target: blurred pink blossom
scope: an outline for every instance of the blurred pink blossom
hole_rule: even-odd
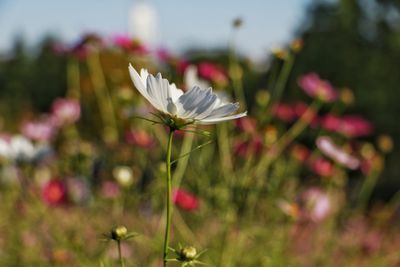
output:
[[[235,155],[239,155],[240,157],[245,158],[249,157],[251,155],[260,155],[263,150],[263,143],[262,138],[258,135],[254,135],[248,140],[236,140],[234,143],[233,147],[234,153]]]
[[[106,181],[102,183],[101,189],[101,193],[104,198],[111,199],[115,199],[119,196],[121,192],[119,187],[117,183],[110,181]]]
[[[295,120],[296,119],[296,115],[295,111],[292,106],[292,105],[286,103],[280,102],[279,103],[275,103],[272,108],[272,114],[277,118],[285,122],[291,122]]]
[[[308,219],[312,220],[314,222],[320,222],[327,218],[332,211],[332,204],[328,194],[320,189],[316,187],[312,187],[303,192],[301,198],[304,204],[303,216]]]
[[[302,88],[305,93],[314,98],[317,98],[325,102],[332,102],[336,100],[338,95],[336,90],[335,89],[328,81],[320,79],[320,77],[315,73],[310,73],[300,77],[298,81],[298,85]]]
[[[21,131],[23,135],[31,139],[32,140],[42,142],[50,142],[53,137],[54,137],[56,130],[53,123],[52,122],[49,118],[45,118],[43,119],[32,121],[27,121],[22,124],[22,128]]]
[[[68,98],[58,98],[53,102],[52,107],[52,113],[54,121],[54,122],[57,126],[61,126],[65,124],[70,124],[75,122],[79,119],[81,114],[81,110],[79,102],[77,100]]]
[[[342,122],[343,124],[341,128],[341,133],[342,133],[347,136],[352,137],[357,137],[370,135],[373,131],[373,126],[370,122],[358,115],[347,115],[342,117]]]
[[[301,144],[295,144],[291,146],[290,152],[291,156],[300,162],[305,162],[309,157],[311,153],[309,149],[305,146]]]
[[[117,35],[113,37],[113,43],[119,47],[129,52],[140,54],[145,54],[149,52],[147,48],[138,40],[130,38],[129,36],[123,35]]]
[[[214,64],[206,62],[203,62],[198,65],[198,72],[199,76],[212,82],[219,84],[224,85],[227,83],[228,79],[226,75],[224,70],[220,67]]]
[[[136,145],[145,148],[152,148],[155,142],[154,138],[146,131],[142,129],[130,129],[126,131],[125,136],[125,141],[129,144]]]
[[[174,190],[172,195],[173,203],[177,206],[187,211],[194,211],[198,209],[200,204],[200,202],[198,198],[194,195],[182,189],[177,189],[175,190]]]
[[[343,135],[351,138],[365,136],[370,135],[373,131],[373,126],[370,122],[358,115],[345,115],[341,117],[332,114],[328,114],[320,119],[320,123],[322,128],[332,131],[337,132]]]
[[[85,60],[93,49],[104,46],[103,42],[104,43],[100,36],[94,33],[88,33],[83,35],[79,41],[75,44],[73,46],[70,50],[70,53],[74,56],[80,60]]]
[[[90,198],[90,194],[91,194],[89,186],[84,177],[70,177],[66,179],[66,185],[68,193],[68,199],[75,203],[83,203],[87,202]]]
[[[333,175],[335,171],[335,169],[333,163],[330,161],[321,157],[315,159],[311,159],[310,166],[311,166],[311,170],[316,174],[322,177],[329,177]]]
[[[348,153],[335,144],[331,138],[327,136],[321,136],[317,138],[316,143],[317,146],[321,151],[323,153],[330,158],[352,170],[356,169],[360,166],[360,162],[356,157],[352,156]]]
[[[296,116],[298,118],[302,117],[302,119],[306,121],[308,123],[313,127],[316,127],[318,123],[317,113],[308,105],[305,103],[301,101],[299,101],[293,104],[293,109]],[[308,111],[308,116],[303,116],[306,111]]]
[[[240,118],[235,121],[235,126],[239,128],[241,130],[247,133],[252,134],[256,133],[257,127],[256,119],[252,118],[248,116],[249,117],[244,117]]]
[[[42,198],[45,203],[51,206],[54,206],[59,205],[65,203],[67,199],[67,195],[66,186],[63,182],[57,179],[52,179],[46,183],[42,189]]]

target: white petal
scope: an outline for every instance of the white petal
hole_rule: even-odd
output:
[[[147,79],[147,92],[150,97],[153,101],[153,106],[154,106],[159,110],[163,112],[167,113],[167,107],[168,103],[167,96],[169,91],[168,86],[169,88],[169,84],[167,80],[162,78],[162,77],[160,73],[155,77],[150,74]]]
[[[202,124],[205,125],[210,124],[214,124],[230,120],[237,119],[243,117],[247,115],[247,111],[242,113],[229,116],[224,117],[220,117],[211,119],[205,119],[197,121],[198,124]]]
[[[209,116],[208,116],[204,119],[211,119],[228,116],[229,115],[237,111],[239,107],[239,103],[229,103],[220,106],[212,111]]]
[[[131,64],[129,64],[129,67],[128,67],[131,79],[138,91],[148,100],[149,100],[149,97],[146,91],[146,82],[148,74],[147,70],[143,69],[141,69],[141,75],[138,74]]]
[[[182,90],[177,88],[175,84],[173,83],[171,84],[170,85],[170,90],[172,101],[175,103],[178,99],[180,96],[184,94]]]
[[[206,89],[202,89],[196,86],[190,90],[183,95],[178,99],[177,104],[179,111],[179,116],[183,118],[190,118],[195,119],[199,115],[205,112],[209,113],[210,110],[210,106],[214,106],[217,96],[213,93],[211,88]]]

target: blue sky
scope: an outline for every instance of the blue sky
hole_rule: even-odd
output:
[[[176,52],[192,45],[204,47],[226,46],[231,34],[231,21],[236,17],[240,17],[245,21],[237,36],[236,43],[240,50],[252,57],[262,56],[267,50],[284,43],[288,40],[304,20],[304,13],[306,6],[312,0],[168,0],[151,0],[158,17],[158,43]],[[70,0],[66,1],[44,0],[0,0],[0,50],[4,50],[10,45],[17,34],[22,34],[29,43],[33,44],[46,34],[51,33],[68,42],[72,42],[78,39],[83,32],[96,32],[104,36],[110,36],[128,31],[128,14],[135,0]]]

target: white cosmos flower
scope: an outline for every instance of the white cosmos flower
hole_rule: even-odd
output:
[[[185,93],[176,87],[174,83],[170,84],[168,80],[162,78],[160,73],[155,77],[148,73],[147,69],[141,69],[140,74],[130,64],[129,69],[130,75],[133,82],[139,92],[158,110],[173,120],[181,120],[185,121],[182,125],[193,123],[204,124],[213,124],[246,116],[247,112],[231,115],[239,109],[239,103],[227,103],[221,100],[216,94],[212,92],[212,88],[204,89],[197,86],[193,87]]]

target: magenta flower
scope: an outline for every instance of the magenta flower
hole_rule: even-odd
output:
[[[32,140],[40,142],[50,142],[54,136],[56,129],[55,129],[53,124],[48,118],[34,121],[23,122],[21,131],[23,135],[31,139]]]
[[[315,159],[311,159],[310,166],[311,166],[311,170],[316,174],[322,177],[329,177],[333,175],[335,171],[335,169],[333,163],[330,161],[321,157]]]
[[[360,116],[356,115],[348,115],[342,117],[342,120],[341,133],[349,137],[357,137],[366,136],[370,135],[373,131],[373,125],[368,121]]]
[[[360,162],[356,157],[352,156],[348,153],[335,144],[331,138],[327,136],[322,136],[317,138],[316,143],[317,146],[321,151],[323,153],[328,157],[337,162],[345,166],[350,169],[354,170],[358,168],[360,166]]]
[[[224,85],[226,84],[228,80],[226,75],[223,69],[220,67],[214,64],[206,62],[205,62],[198,64],[198,72],[199,76],[210,81],[219,84]]]
[[[305,93],[314,98],[320,99],[321,101],[328,102],[332,102],[336,100],[338,95],[336,90],[334,88],[329,82],[325,80],[321,80],[319,76],[315,73],[310,73],[300,77],[298,81],[298,85],[302,88]]]
[[[257,129],[256,121],[254,118],[248,117],[244,117],[237,119],[235,122],[235,126],[239,128],[241,130],[247,133],[252,134],[256,133]]]
[[[123,35],[116,35],[113,39],[113,43],[120,48],[129,52],[140,54],[145,54],[149,52],[148,50],[139,40],[133,39],[127,36]]]
[[[294,110],[292,105],[285,103],[281,102],[279,103],[275,103],[272,108],[272,112],[273,116],[285,122],[292,122],[296,119],[296,115],[295,110]]]
[[[42,189],[42,198],[45,203],[51,206],[54,206],[59,205],[65,203],[67,199],[67,195],[66,186],[62,181],[55,179],[54,179],[47,182]]]
[[[93,49],[95,49],[103,46],[103,40],[96,34],[92,33],[88,33],[83,35],[79,41],[70,49],[70,53],[74,56],[80,60],[82,60],[86,59]]]
[[[192,194],[182,189],[175,189],[172,195],[173,203],[177,206],[187,211],[194,211],[198,209],[200,205],[200,202],[198,198]]]
[[[321,118],[320,122],[322,128],[339,133],[347,137],[351,138],[365,136],[370,135],[373,131],[373,126],[370,122],[358,115],[347,115],[340,117],[330,114],[329,114]]]
[[[125,134],[125,141],[129,144],[136,145],[145,148],[150,148],[154,145],[155,141],[154,139],[149,133],[142,129],[129,129]]]
[[[262,138],[258,135],[254,135],[256,136],[252,136],[249,140],[237,140],[234,144],[233,148],[235,156],[236,155],[238,155],[243,158],[246,158],[251,155],[260,155],[264,148]]]
[[[120,195],[121,191],[117,183],[110,181],[106,181],[102,183],[101,188],[101,193],[104,198],[111,199],[115,199]]]
[[[52,113],[54,121],[54,122],[57,126],[61,126],[65,124],[70,124],[75,122],[80,119],[81,111],[80,105],[78,101],[74,99],[64,98],[58,98],[53,102],[52,107]]]

